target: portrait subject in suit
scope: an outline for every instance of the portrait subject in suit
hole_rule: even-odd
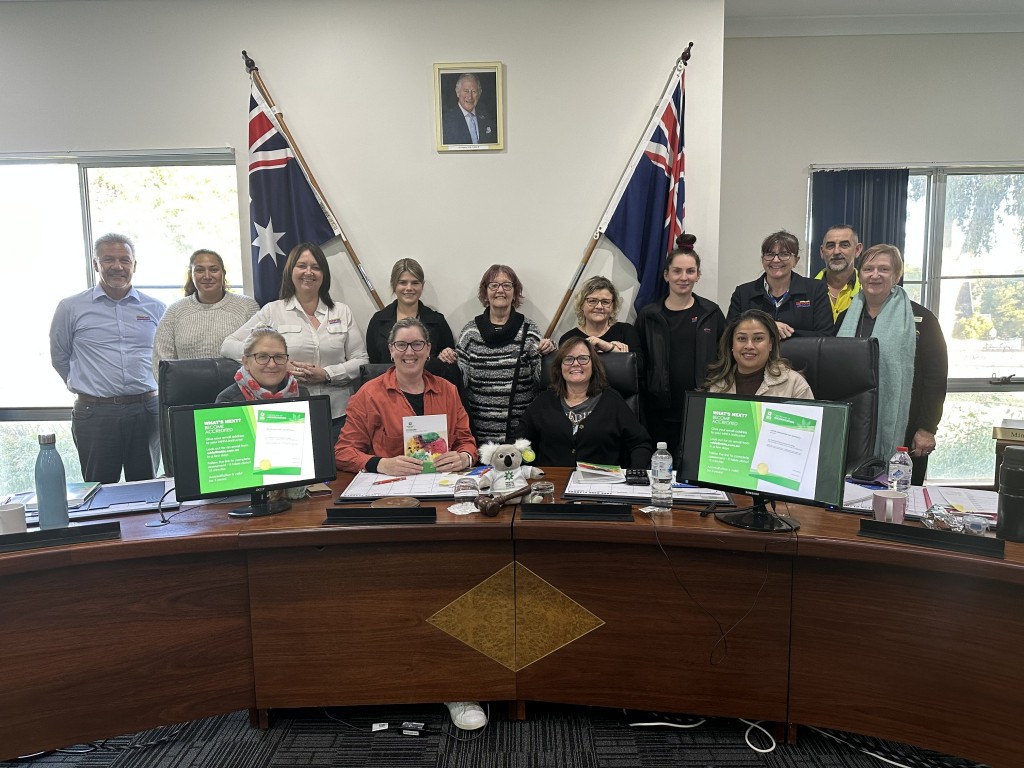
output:
[[[504,148],[502,106],[502,66],[500,62],[462,62],[458,63],[435,64],[435,126],[438,151],[448,152],[500,150]]]
[[[493,117],[480,103],[480,99],[483,94],[483,87],[479,77],[471,72],[459,75],[455,88],[457,103],[455,107],[445,110],[442,121],[443,144],[491,144],[497,141],[496,125]]]

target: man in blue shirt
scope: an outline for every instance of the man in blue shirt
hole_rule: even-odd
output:
[[[93,264],[99,283],[93,288],[62,300],[56,309],[50,329],[51,364],[76,396],[72,419],[72,429],[85,481],[118,483],[123,468],[126,481],[153,479],[160,464],[158,389],[151,368],[154,333],[165,310],[165,304],[131,287],[136,264],[133,242],[124,235],[112,233],[102,236],[95,242]]]

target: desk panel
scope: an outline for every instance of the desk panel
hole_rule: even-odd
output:
[[[1020,723],[1024,715],[1024,665],[1021,661],[1021,639],[1024,635],[1024,592],[1014,583],[879,564],[799,557],[794,568],[793,629],[790,717],[793,722],[842,729],[916,745],[1007,768],[1024,765]],[[1003,563],[994,560],[988,565],[994,571],[1005,568]]]
[[[386,544],[338,544],[253,551],[248,554],[257,706],[261,708],[401,703],[472,699],[514,699],[516,695],[514,670],[429,623],[428,619],[494,576],[500,583],[483,602],[491,605],[504,599],[505,607],[468,632],[487,635],[479,645],[510,643],[513,634],[512,549],[508,522],[504,541],[427,541]]]
[[[127,560],[6,575],[0,578],[4,607],[0,619],[0,694],[3,724],[0,728],[0,759],[251,707],[254,702],[246,565],[242,553],[227,552]],[[106,546],[122,549],[130,545],[115,543]]]
[[[677,546],[656,547],[649,529],[650,544],[619,544],[516,539],[517,570],[524,567],[597,617],[603,624],[517,672],[518,698],[785,721],[790,619],[791,563],[788,555],[699,549]],[[518,638],[544,630],[524,626],[517,575]],[[559,624],[559,616],[543,617],[553,625]]]

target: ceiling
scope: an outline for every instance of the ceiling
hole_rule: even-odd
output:
[[[1024,32],[1024,0],[725,0],[725,37],[763,37],[950,33]]]
[[[725,34],[726,38],[852,35],[1024,32],[1024,0],[725,0]],[[0,0],[0,2],[24,2],[33,0]]]

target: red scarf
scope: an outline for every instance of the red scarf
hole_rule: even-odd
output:
[[[268,390],[258,383],[242,365],[234,376],[235,380],[245,399],[251,401],[295,398],[299,396],[299,386],[292,375],[288,374],[285,385],[277,391]]]

